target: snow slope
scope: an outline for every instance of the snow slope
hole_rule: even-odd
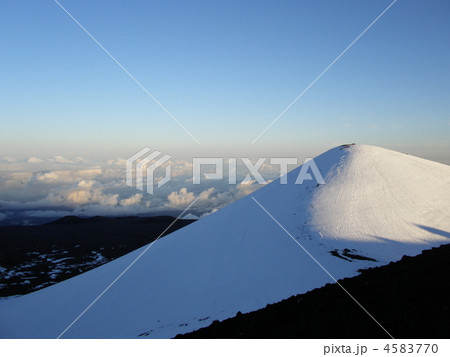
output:
[[[266,208],[304,248],[308,250],[336,279],[357,275],[358,269],[386,264],[407,255],[417,255],[424,249],[450,242],[450,166],[371,146],[358,145],[332,149],[317,157],[315,161],[327,184],[318,186],[314,180],[295,185],[300,167],[288,173],[288,184],[283,185],[276,181],[227,207],[157,241],[136,264],[119,279],[62,337],[67,338],[166,338],[207,326],[214,320],[221,320],[235,315],[237,311],[246,312],[261,308],[268,304],[325,285],[333,280],[253,201],[252,196]],[[55,338],[146,248],[142,248],[93,270],[45,289],[17,298],[0,301],[0,337]]]

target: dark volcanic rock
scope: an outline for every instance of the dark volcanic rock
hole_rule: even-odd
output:
[[[112,218],[102,217],[82,218],[74,216],[67,216],[52,222],[38,226],[12,226],[0,227],[0,297],[25,294],[48,286],[69,278],[108,262],[143,246],[151,242],[159,236],[176,218],[168,216],[154,217],[128,217]],[[193,220],[178,220],[173,225],[164,235],[168,234],[193,222]]]

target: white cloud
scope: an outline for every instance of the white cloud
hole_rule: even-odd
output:
[[[81,188],[68,191],[64,198],[70,203],[78,205],[89,204],[114,205],[117,205],[119,201],[119,194],[103,194],[102,189],[93,187],[81,187]]]
[[[253,180],[248,183],[242,183],[237,185],[236,187],[237,193],[236,198],[241,198],[248,195],[252,193],[256,190],[262,186],[258,184],[257,184],[255,180]],[[267,183],[269,183],[273,181],[274,180],[266,180]]]
[[[85,189],[89,189],[93,187],[96,182],[93,180],[83,180],[78,183],[78,187]]]
[[[126,164],[126,159],[121,158],[117,158],[114,160],[108,160],[107,163],[108,165],[119,166],[125,166]]]
[[[185,177],[187,176],[192,178],[192,169],[193,167],[192,162],[190,162],[182,160],[177,160],[173,161],[168,161],[171,166],[171,173],[172,177]]]
[[[96,178],[102,174],[102,170],[99,168],[92,168],[94,169],[78,170],[50,171],[42,172],[35,173],[35,179],[42,182],[47,183],[75,183],[84,180],[88,180]]]
[[[202,200],[206,200],[210,199],[211,195],[216,191],[216,189],[212,187],[206,190],[201,192],[199,196],[199,199]]]
[[[195,220],[199,219],[199,217],[191,213],[190,213],[186,214],[186,215],[181,218],[183,219],[197,219]]]
[[[195,196],[193,192],[188,192],[186,187],[179,189],[179,192],[175,191],[170,193],[167,198],[169,202],[169,206],[175,207],[186,206],[190,203],[195,199]]]
[[[136,194],[128,198],[120,200],[120,205],[123,206],[127,206],[136,205],[142,202],[143,195],[139,193]]]
[[[75,162],[80,163],[88,163],[91,161],[82,157],[76,157],[75,160]]]
[[[125,169],[109,168],[105,169],[103,169],[101,176],[102,178],[106,180],[113,179],[119,179],[124,182],[125,178]]]
[[[66,197],[69,203],[73,203],[79,205],[90,203],[91,199],[91,194],[89,191],[85,190],[75,190],[70,192],[69,192]]]
[[[52,157],[54,158],[49,159],[49,161],[59,163],[73,163],[73,161],[69,159],[63,157],[63,156],[58,155],[56,156]]]
[[[207,212],[205,213],[200,216],[200,218],[206,217],[207,216],[218,211],[219,209],[216,208],[212,210],[213,211]]]
[[[49,183],[56,181],[58,178],[58,174],[55,172],[44,172],[36,174],[36,180]]]
[[[0,212],[0,221],[4,220],[7,216],[6,214]]]
[[[261,186],[252,181],[250,184],[228,185],[224,182],[218,181],[216,187],[202,188],[198,185],[185,182],[192,180],[192,164],[186,161],[178,160],[171,161],[172,168],[175,172],[169,185],[155,191],[154,195],[143,193],[136,193],[136,190],[125,185],[125,166],[119,166],[121,158],[109,163],[98,163],[80,164],[81,158],[63,165],[47,160],[41,165],[51,168],[45,171],[33,172],[33,166],[25,160],[14,163],[14,169],[0,170],[0,206],[2,210],[19,210],[30,216],[41,217],[71,214],[78,215],[112,215],[155,214],[162,212],[185,209],[198,196],[199,198],[194,207],[195,216],[201,216],[215,211],[252,192]],[[60,156],[51,160],[69,161]],[[263,170],[270,171],[272,166],[266,165]],[[204,184],[213,184],[205,180]]]
[[[186,187],[181,188],[180,190],[171,192],[167,197],[168,202],[166,206],[172,208],[185,209],[197,196],[198,198],[194,208],[198,211],[208,214],[213,212],[253,192],[262,186],[253,181],[249,182],[251,183],[232,186],[228,191],[218,191],[216,188],[212,187],[202,191],[197,195],[193,192],[188,191]]]
[[[16,162],[16,159],[10,156],[4,156],[3,158],[2,156],[2,161],[4,161],[10,163]]]
[[[31,157],[26,161],[29,163],[41,163],[45,161],[37,157]]]

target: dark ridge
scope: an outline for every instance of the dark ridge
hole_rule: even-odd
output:
[[[172,216],[165,216],[143,217],[135,216],[113,217],[98,216],[89,217],[67,216],[55,220],[42,225],[57,225],[64,224],[62,225],[71,224],[90,223],[113,222],[113,221],[120,222],[148,223],[163,222],[167,222],[174,221],[176,218]],[[189,221],[195,221],[193,220],[186,220]]]
[[[170,216],[148,217],[125,217],[111,218],[98,216],[89,218],[82,218],[74,216],[67,216],[52,222],[37,226],[8,226],[0,227],[0,297],[26,294],[51,285],[92,269],[141,247],[153,241],[166,230],[171,223],[173,225],[164,234],[164,236],[191,223],[196,220],[178,220],[174,223],[175,218]]]
[[[417,257],[403,257],[400,261],[381,267],[363,270],[359,276],[339,280],[340,284],[395,338],[450,338],[450,332],[450,244],[425,251]],[[336,284],[328,284],[323,287],[267,306],[260,310],[244,314],[239,313],[234,317],[221,322],[215,321],[208,327],[183,335],[178,335],[177,338],[327,338],[331,339],[344,338],[389,338],[388,334],[370,317]]]
[[[48,225],[69,224],[76,224],[80,223],[84,221],[84,219],[77,216],[67,216],[63,217],[54,221],[45,224]]]

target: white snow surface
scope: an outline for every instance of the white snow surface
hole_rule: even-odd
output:
[[[314,159],[327,184],[318,186],[313,179],[298,185],[294,184],[300,167],[288,173],[288,184],[282,185],[278,180],[210,215],[157,241],[97,302],[66,331],[62,338],[168,338],[209,325],[214,320],[221,320],[234,316],[238,311],[245,312],[253,311],[296,294],[304,293],[334,281],[254,202],[253,197],[270,212],[301,245],[337,279],[358,275],[358,269],[384,265],[405,255],[416,255],[425,249],[450,242],[450,166],[373,146],[356,145],[334,148]],[[146,247],[143,247],[116,260],[58,284],[24,296],[0,300],[0,338],[57,338],[79,315]],[[342,259],[331,254],[335,250],[342,255],[343,249],[353,249],[352,253],[377,260]]]

